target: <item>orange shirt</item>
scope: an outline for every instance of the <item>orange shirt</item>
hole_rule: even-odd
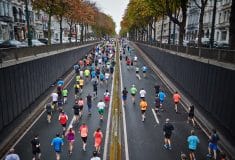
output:
[[[181,98],[179,94],[177,93],[176,92],[173,96],[174,103],[175,102],[179,102]]]
[[[141,110],[147,110],[147,102],[142,100],[141,99],[140,106]]]
[[[81,125],[83,126],[80,126],[79,132],[80,130],[81,137],[87,137],[88,135],[88,127],[85,125]]]

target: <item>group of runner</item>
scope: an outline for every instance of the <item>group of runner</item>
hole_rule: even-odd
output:
[[[146,96],[147,92],[144,88],[138,89],[134,83],[128,90],[125,86],[122,92],[123,106],[126,107],[127,105],[127,96],[130,91],[131,99],[131,100],[134,106],[136,102],[136,95],[139,94],[140,101],[139,102],[140,109],[141,113],[141,118],[142,122],[144,122],[146,117],[146,111],[149,106],[146,100]],[[125,58],[125,63],[128,71],[130,71],[130,68],[135,68],[136,74],[136,76],[140,81],[141,77],[139,73],[138,60],[138,59],[136,55],[131,56],[129,46],[122,43],[122,50],[121,48],[122,53],[120,56],[120,60],[122,60],[124,56]],[[164,106],[164,102],[166,98],[166,94],[165,93],[160,87],[160,85],[155,85],[154,88],[155,94],[154,92],[155,96],[154,102],[155,106],[154,108],[157,115],[166,110],[166,107]],[[211,134],[209,138],[208,148],[208,152],[207,157],[210,158],[217,159],[217,151],[218,149],[217,144],[219,140],[219,137],[215,129],[214,129]],[[164,143],[163,147],[170,150],[172,149],[171,140],[171,136],[173,132],[174,128],[173,124],[171,123],[169,118],[166,118],[165,122],[163,126],[164,138]],[[188,146],[189,152],[189,159],[192,160],[196,160],[195,152],[199,143],[199,138],[195,135],[195,131],[191,130],[189,137],[187,139]],[[172,96],[172,101],[174,104],[174,109],[175,113],[179,113],[178,108],[178,106],[181,100],[181,95],[176,91],[175,91]],[[188,116],[187,123],[192,122],[192,126],[195,127],[196,123],[194,115],[194,107],[192,104],[188,109]],[[142,73],[143,77],[144,77],[148,76],[146,74],[147,68],[144,64],[142,68]],[[181,154],[184,155],[181,157],[183,157],[187,156],[185,154]],[[221,157],[225,157],[221,153]]]
[[[60,155],[62,151],[62,147],[66,140],[68,143],[68,153],[70,157],[73,152],[74,148],[74,142],[76,138],[75,134],[77,131],[80,135],[82,142],[82,147],[83,151],[86,151],[87,141],[89,128],[87,124],[83,121],[79,127],[79,122],[81,122],[83,113],[84,106],[87,106],[88,116],[91,116],[91,111],[93,102],[98,96],[98,88],[100,87],[107,88],[102,97],[99,97],[97,105],[97,109],[99,116],[100,121],[103,121],[105,109],[109,104],[111,94],[108,89],[110,79],[112,79],[112,75],[114,71],[115,61],[114,62],[115,50],[115,46],[113,42],[108,41],[104,41],[103,43],[95,47],[92,52],[86,55],[83,59],[79,60],[77,64],[74,65],[75,76],[74,93],[74,104],[71,108],[73,109],[74,113],[74,117],[69,117],[66,113],[64,109],[68,99],[69,92],[74,92],[69,90],[65,87],[65,83],[61,78],[57,82],[57,87],[56,92],[51,93],[51,103],[46,103],[45,108],[47,115],[47,122],[50,123],[56,118],[52,118],[52,115],[57,115],[53,112],[59,112],[58,121],[62,128],[62,134],[56,133],[54,137],[51,142],[56,155],[56,160],[61,160]],[[100,160],[100,151],[102,143],[103,135],[100,126],[93,132],[94,142],[94,150],[92,159]],[[35,134],[35,136],[31,142],[32,147],[33,159],[41,159],[41,153],[39,136]],[[86,95],[82,93],[85,86],[91,84],[93,87],[93,92]],[[71,119],[72,121],[68,127],[68,120]]]

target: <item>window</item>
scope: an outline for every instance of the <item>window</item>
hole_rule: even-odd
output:
[[[222,14],[220,12],[219,14],[219,18],[218,23],[221,23],[221,18]]]
[[[224,11],[223,16],[223,22],[227,21],[226,20],[227,13],[228,12]]]
[[[222,31],[221,34],[221,41],[225,41],[227,36],[227,31]]]
[[[217,31],[216,37],[216,41],[220,40],[219,39],[219,32]]]

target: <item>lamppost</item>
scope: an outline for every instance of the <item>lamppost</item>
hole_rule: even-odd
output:
[[[25,0],[25,9],[26,15],[25,13],[26,17],[27,27],[28,32],[27,36],[28,40],[28,46],[32,46],[32,35],[30,26],[29,17],[28,2],[28,0]]]

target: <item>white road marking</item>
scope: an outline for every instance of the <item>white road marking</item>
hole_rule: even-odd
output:
[[[123,116],[123,123],[124,137],[124,141],[125,147],[124,145],[125,151],[125,160],[129,160],[129,154],[128,145],[127,136],[126,121],[125,110],[123,106],[123,102],[122,100],[122,105],[121,105]],[[120,72],[121,87],[121,91],[123,90],[123,86],[122,73],[121,64],[119,60]]]
[[[106,160],[107,159],[108,145],[109,138],[110,128],[111,117],[112,103],[113,88],[114,84],[114,79],[115,73],[112,79],[112,87],[111,87],[112,89],[110,99],[109,108],[108,115],[107,124],[105,136],[104,149],[103,156],[103,160]],[[115,53],[115,57],[116,59],[116,55]]]
[[[156,114],[155,110],[152,108],[152,111],[155,119],[158,124],[160,123]]]

